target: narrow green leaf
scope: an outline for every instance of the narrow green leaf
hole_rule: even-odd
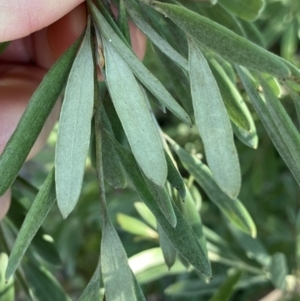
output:
[[[189,117],[179,104],[178,104],[167,90],[163,86],[152,74],[138,59],[133,53],[116,34],[93,4],[92,2],[88,2],[90,9],[95,20],[97,26],[103,34],[108,41],[109,41],[132,70],[137,77],[143,84],[156,98],[160,100],[162,104],[166,106],[173,114],[186,123],[191,124],[191,121]]]
[[[239,19],[239,22],[243,29],[244,33],[244,35],[247,39],[261,47],[265,48],[265,43],[264,38],[260,31],[255,23],[246,21],[241,19]]]
[[[115,108],[120,119],[132,150],[134,155],[146,176],[148,178],[159,186],[163,186],[167,176],[167,165],[160,136],[154,123],[148,107],[146,97],[127,64],[111,45],[110,42],[105,41],[104,45],[106,64],[105,70],[107,83]]]
[[[178,6],[155,1],[150,3],[154,6],[153,7],[164,14],[169,17],[180,27],[187,33],[195,38],[200,43],[204,46],[210,48],[222,56],[229,61],[242,65],[248,68],[280,76],[285,76],[289,75],[289,71],[280,58],[275,55],[239,36],[222,26],[185,8]]]
[[[160,246],[162,250],[165,262],[169,270],[171,269],[171,268],[174,264],[176,259],[177,251],[171,243],[168,237],[165,233],[163,229],[158,222],[157,227],[159,235],[159,240]]]
[[[239,271],[234,271],[233,273],[228,276],[228,277],[215,292],[211,298],[210,297],[209,301],[228,301],[233,293],[234,291],[234,289],[238,281],[241,276],[241,272]]]
[[[124,0],[120,0],[119,3],[119,7],[118,18],[117,23],[119,28],[129,45],[131,44],[130,34],[128,20],[126,12],[125,2]]]
[[[296,260],[296,264],[298,271],[300,268],[300,212],[299,209],[296,216],[295,227],[295,248]]]
[[[286,278],[288,274],[288,270],[287,261],[285,255],[282,253],[277,253],[272,256],[271,261],[269,267],[270,278],[272,282],[275,287],[281,290],[285,290],[286,286]]]
[[[136,235],[143,238],[152,239],[158,239],[158,233],[141,221],[137,219],[130,216],[124,214],[118,213],[116,217],[118,223],[123,230],[134,235]]]
[[[133,275],[128,265],[127,256],[117,233],[107,216],[107,220],[103,220],[102,229],[101,256],[101,266],[102,274],[105,290],[107,300],[122,301],[126,301],[130,300],[134,301],[137,300],[135,293],[135,287],[134,282]]]
[[[104,159],[103,162],[103,168],[105,180],[112,186],[117,189],[126,187],[127,183],[126,174],[124,169],[115,150],[111,141],[104,136],[101,136],[102,150]],[[106,125],[111,134],[113,134],[113,130],[105,110],[103,106],[101,106],[101,119]]]
[[[191,175],[193,175],[198,183],[203,189],[208,196],[229,220],[238,228],[244,232],[254,237],[256,236],[256,228],[254,223],[251,217],[246,209],[242,203],[238,199],[234,200],[228,197],[228,195],[223,192],[216,183],[208,167],[199,160],[187,152],[174,142],[174,141],[170,141],[171,144],[176,153],[179,157],[184,166]]]
[[[71,299],[66,293],[58,281],[54,277],[45,267],[39,266],[32,262],[27,262],[24,266],[26,277],[28,281],[29,286],[32,292],[35,297],[35,300],[42,301],[71,301]]]
[[[218,3],[225,7],[227,9],[233,14],[245,20],[249,21],[253,21],[257,19],[264,8],[265,2],[264,0],[250,0],[246,1],[242,0],[218,0]]]
[[[144,221],[154,229],[156,229],[157,222],[155,217],[145,204],[142,202],[135,202],[134,205],[135,208],[139,214],[144,220]]]
[[[297,113],[298,123],[300,126],[300,95],[296,92],[293,90],[292,86],[288,81],[286,86],[288,90],[289,94],[293,100],[295,108]]]
[[[268,98],[269,106],[261,98],[252,81],[246,75],[240,67],[236,66],[236,69],[248,94],[252,104],[258,115],[265,127],[275,147],[289,168],[299,185],[300,183],[300,171],[299,148],[298,144],[299,142],[299,134],[295,130],[294,125],[291,125],[291,122],[279,101],[270,90],[268,86],[264,84]],[[272,115],[270,111],[274,112],[272,117]]]
[[[175,166],[172,160],[167,152],[165,151],[166,158],[167,162],[168,170],[168,174],[167,179],[172,186],[176,189],[178,190],[179,194],[182,199],[185,199],[186,194],[186,190],[184,182],[178,170]]]
[[[13,274],[17,268],[21,261],[27,249],[47,215],[48,214],[56,199],[55,186],[54,173],[53,169],[49,174],[34,201],[26,217],[20,230],[11,252],[6,272],[6,279],[9,279]]]
[[[14,281],[11,277],[9,281],[6,281],[5,274],[8,262],[8,257],[6,253],[0,253],[0,297],[1,301],[13,301],[15,300],[15,296]]]
[[[299,166],[300,162],[300,156],[299,152],[300,146],[300,135],[298,131],[279,100],[274,93],[268,82],[262,77],[260,77],[260,82],[262,86],[265,97],[265,104],[268,111],[272,119],[277,130],[282,138],[282,143],[283,141],[288,149],[289,149],[291,157],[290,159],[297,162],[297,173],[294,177],[300,186],[300,177],[299,179],[300,170]]]
[[[0,45],[0,54],[4,52],[8,46],[9,46],[10,42],[1,42]]]
[[[177,223],[175,229],[167,220],[159,208],[144,180],[137,164],[132,154],[131,154],[114,140],[114,143],[123,165],[128,175],[135,186],[142,199],[155,216],[173,245],[182,256],[187,260],[201,273],[207,277],[211,277],[211,267],[203,249],[201,247],[195,234],[191,228],[187,223],[175,205],[174,207],[174,211],[176,215]],[[103,132],[104,134],[108,134],[107,132]],[[189,248],[185,247],[189,245]]]
[[[126,8],[130,16],[133,21],[150,39],[162,52],[175,62],[182,68],[186,71],[188,68],[188,64],[187,60],[172,47],[165,39],[160,36],[144,18],[141,10],[138,4],[133,0],[126,0],[125,5],[126,3]]]
[[[81,190],[85,167],[85,163],[89,149],[91,130],[91,121],[93,113],[94,95],[94,66],[91,45],[90,25],[88,25],[83,41],[71,69],[66,88],[64,100],[60,117],[59,127],[56,147],[55,166],[56,189],[58,206],[64,218],[68,216],[74,208],[78,200]]]
[[[93,275],[88,284],[81,295],[77,301],[99,301],[99,300],[100,292],[99,294],[100,288],[100,275],[101,271],[100,258],[96,268],[96,269]]]
[[[16,177],[27,157],[39,134],[40,133],[45,122],[60,94],[66,81],[79,45],[80,39],[74,45],[69,48],[48,72],[39,86],[32,96],[28,105],[18,124],[17,128],[9,140],[3,152],[0,156],[0,176],[1,180],[0,187],[0,195],[3,195],[12,183]]]
[[[237,126],[233,123],[232,124],[232,128],[235,135],[239,140],[247,146],[254,149],[257,149],[259,139],[257,134],[255,125],[251,115],[249,111],[249,117],[251,121],[251,127],[250,131],[247,131]]]
[[[257,238],[255,239],[247,235],[242,232],[231,226],[230,227],[229,227],[232,233],[240,247],[245,250],[246,254],[250,259],[254,259],[255,260],[263,266],[268,266],[270,262],[271,258],[267,251],[261,243]]]
[[[189,47],[189,70],[191,86],[191,91],[196,122],[199,132],[203,142],[207,161],[210,168],[216,181],[222,190],[227,193],[230,197],[235,198],[238,194],[240,189],[241,183],[240,167],[236,149],[234,143],[232,130],[229,118],[218,87],[214,77],[204,56],[193,40],[188,37]]]
[[[231,120],[239,127],[249,132],[251,127],[249,117],[246,113],[246,105],[243,100],[241,96],[234,83],[230,79],[219,63],[215,59],[211,59],[209,65],[217,83],[225,105],[226,109]]]

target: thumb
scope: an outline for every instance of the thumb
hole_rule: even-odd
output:
[[[63,0],[65,1],[57,0],[29,0],[27,1],[11,0],[9,1],[0,1],[0,42],[13,40],[24,37],[53,23],[65,15],[85,0]]]

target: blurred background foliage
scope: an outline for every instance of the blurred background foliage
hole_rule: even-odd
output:
[[[273,146],[260,121],[256,118],[256,125],[260,141],[257,150],[249,149],[235,138],[242,169],[243,183],[240,197],[256,223],[258,236],[256,240],[242,234],[228,224],[214,205],[191,177],[186,179],[187,185],[192,193],[191,198],[199,211],[205,228],[205,234],[214,277],[210,284],[202,283],[194,271],[185,266],[185,262],[178,259],[170,271],[165,264],[159,245],[156,225],[151,213],[145,207],[130,183],[126,189],[114,190],[107,184],[107,208],[128,255],[130,264],[149,301],[178,300],[186,301],[213,300],[251,301],[260,299],[276,289],[280,296],[269,300],[300,300],[300,190],[296,182]],[[52,209],[40,231],[27,252],[22,264],[22,268],[16,275],[16,300],[25,300],[32,290],[38,300],[69,300],[65,293],[75,299],[79,297],[93,273],[98,260],[101,228],[97,181],[90,161],[88,159],[81,197],[77,207],[67,219],[63,220],[56,205]],[[300,0],[268,0],[260,18],[252,24],[235,17],[238,26],[247,33],[249,38],[300,67],[300,51],[299,47],[300,27]],[[1,225],[1,247],[4,252],[10,249],[24,217],[42,183],[53,166],[57,129],[55,127],[46,146],[32,161],[26,163],[13,187],[13,201],[8,215]],[[163,130],[189,152],[200,155],[203,151],[202,144],[196,129],[178,123],[174,116],[157,110],[157,119]],[[173,88],[152,47],[149,42],[144,63],[164,84],[167,89],[174,95]],[[292,101],[285,91],[281,91],[281,101],[299,129],[296,112]],[[3,253],[0,257],[1,266],[5,265],[7,259]],[[212,13],[214,8],[202,7],[208,13]],[[189,175],[179,166],[183,178]],[[3,271],[0,285],[3,286]],[[220,15],[216,21],[222,22]]]

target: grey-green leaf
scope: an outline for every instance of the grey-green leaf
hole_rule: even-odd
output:
[[[126,0],[126,8],[130,16],[133,21],[150,39],[162,52],[175,62],[182,68],[186,71],[188,68],[188,63],[186,59],[179,53],[163,38],[158,34],[144,18],[141,10],[138,4],[133,0]]]
[[[210,168],[216,181],[222,190],[232,198],[236,198],[239,192],[241,184],[241,180],[240,167],[236,149],[234,144],[232,128],[217,84],[210,68],[204,56],[192,38],[188,38],[189,46],[189,70],[191,86],[191,91],[196,123],[202,139],[204,146],[207,161]]]
[[[266,129],[274,145],[297,181],[300,185],[300,162],[299,157],[300,141],[299,134],[279,101],[265,81],[263,81],[264,92],[266,93],[266,103],[262,100],[255,86],[251,80],[243,71],[240,67],[236,66],[237,71],[248,94],[253,106]]]
[[[107,300],[112,301],[126,301],[130,300],[135,301],[137,300],[135,293],[135,288],[133,275],[128,265],[128,259],[119,237],[116,231],[108,218],[103,221],[102,228],[101,257],[101,266],[102,274],[105,290]]]
[[[28,105],[18,124],[17,128],[9,140],[3,152],[0,156],[0,176],[1,180],[0,187],[0,195],[3,195],[13,182],[26,159],[38,136],[45,122],[60,94],[64,86],[66,81],[79,45],[80,39],[67,50],[48,72],[39,86],[32,96]]]
[[[28,247],[50,210],[56,200],[55,186],[54,173],[53,169],[49,174],[39,192],[36,197],[23,223],[13,247],[10,255],[5,277],[8,279],[12,276],[15,271],[20,263]]]
[[[99,301],[100,279],[101,267],[100,262],[100,258],[96,268],[96,269],[93,275],[88,284],[81,295],[77,301]]]
[[[199,160],[187,152],[174,142],[174,141],[170,141],[173,148],[185,167],[195,178],[195,179],[203,189],[211,200],[215,203],[226,217],[238,228],[244,232],[254,237],[256,236],[256,228],[254,223],[251,217],[246,209],[243,205],[238,199],[234,200],[228,197],[228,195],[223,192],[216,183],[208,167]]]
[[[225,7],[228,10],[233,14],[245,20],[249,21],[253,21],[257,19],[264,8],[265,2],[264,0],[247,0],[249,1],[241,0],[218,0],[218,3]]]
[[[92,1],[88,3],[97,26],[101,31],[107,40],[109,41],[132,70],[137,77],[150,92],[177,117],[186,123],[191,124],[191,120],[187,114],[183,109],[175,100],[171,95],[158,80],[139,60],[127,46],[116,34],[110,26],[102,15],[93,4]]]
[[[134,205],[135,208],[139,214],[144,220],[144,221],[154,229],[156,229],[157,222],[155,217],[145,204],[142,202],[135,202]]]
[[[169,270],[171,269],[171,268],[174,264],[176,259],[177,251],[171,243],[168,237],[165,233],[163,229],[158,222],[157,227],[159,235],[159,240],[160,246],[162,250],[165,262]]]
[[[73,65],[67,83],[64,100],[61,113],[57,140],[55,162],[56,167],[55,171],[57,200],[59,208],[64,218],[66,218],[74,208],[78,200],[81,190],[85,167],[85,163],[89,149],[91,130],[91,121],[93,113],[94,95],[94,66],[91,45],[91,41],[90,26],[88,25],[83,41]]]
[[[277,253],[273,255],[269,266],[270,278],[274,286],[279,289],[284,290],[285,290],[286,286],[286,277],[288,274],[288,269],[286,257],[283,253]]]
[[[202,274],[209,278],[211,277],[211,269],[209,261],[204,251],[201,247],[195,234],[191,228],[187,223],[178,209],[174,205],[174,211],[176,215],[177,223],[175,229],[168,221],[159,208],[145,182],[137,164],[132,154],[130,153],[114,140],[114,144],[126,171],[141,197],[147,206],[152,212],[170,240],[179,253],[195,267]],[[104,134],[108,134],[107,132],[103,132]]]
[[[147,178],[148,178],[159,186],[163,186],[167,176],[167,165],[160,136],[154,123],[150,112],[147,103],[146,95],[142,90],[128,65],[108,41],[104,41],[104,45],[106,65],[105,71],[108,88],[117,113],[120,119],[132,150],[134,155]]]
[[[248,68],[280,76],[285,76],[289,75],[289,70],[281,60],[280,58],[273,54],[241,37],[224,27],[183,7],[154,1],[152,4],[156,9],[172,19],[173,21],[187,33],[195,38],[200,43],[204,46],[210,48],[222,56],[229,61],[242,65]]]

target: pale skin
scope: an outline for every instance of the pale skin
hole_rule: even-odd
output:
[[[0,42],[12,41],[9,46],[0,57],[0,153],[2,152],[9,138],[13,132],[31,96],[47,71],[59,57],[77,38],[82,32],[86,25],[86,8],[82,0],[31,0],[25,1],[12,0],[8,1],[0,1]],[[51,130],[59,115],[60,103],[58,101],[47,121],[43,130],[27,159],[32,158],[44,145]],[[137,56],[142,59],[145,52],[146,38],[136,27],[130,24],[130,31],[133,48]],[[9,208],[11,196],[10,189],[0,199],[0,220],[4,217]]]

